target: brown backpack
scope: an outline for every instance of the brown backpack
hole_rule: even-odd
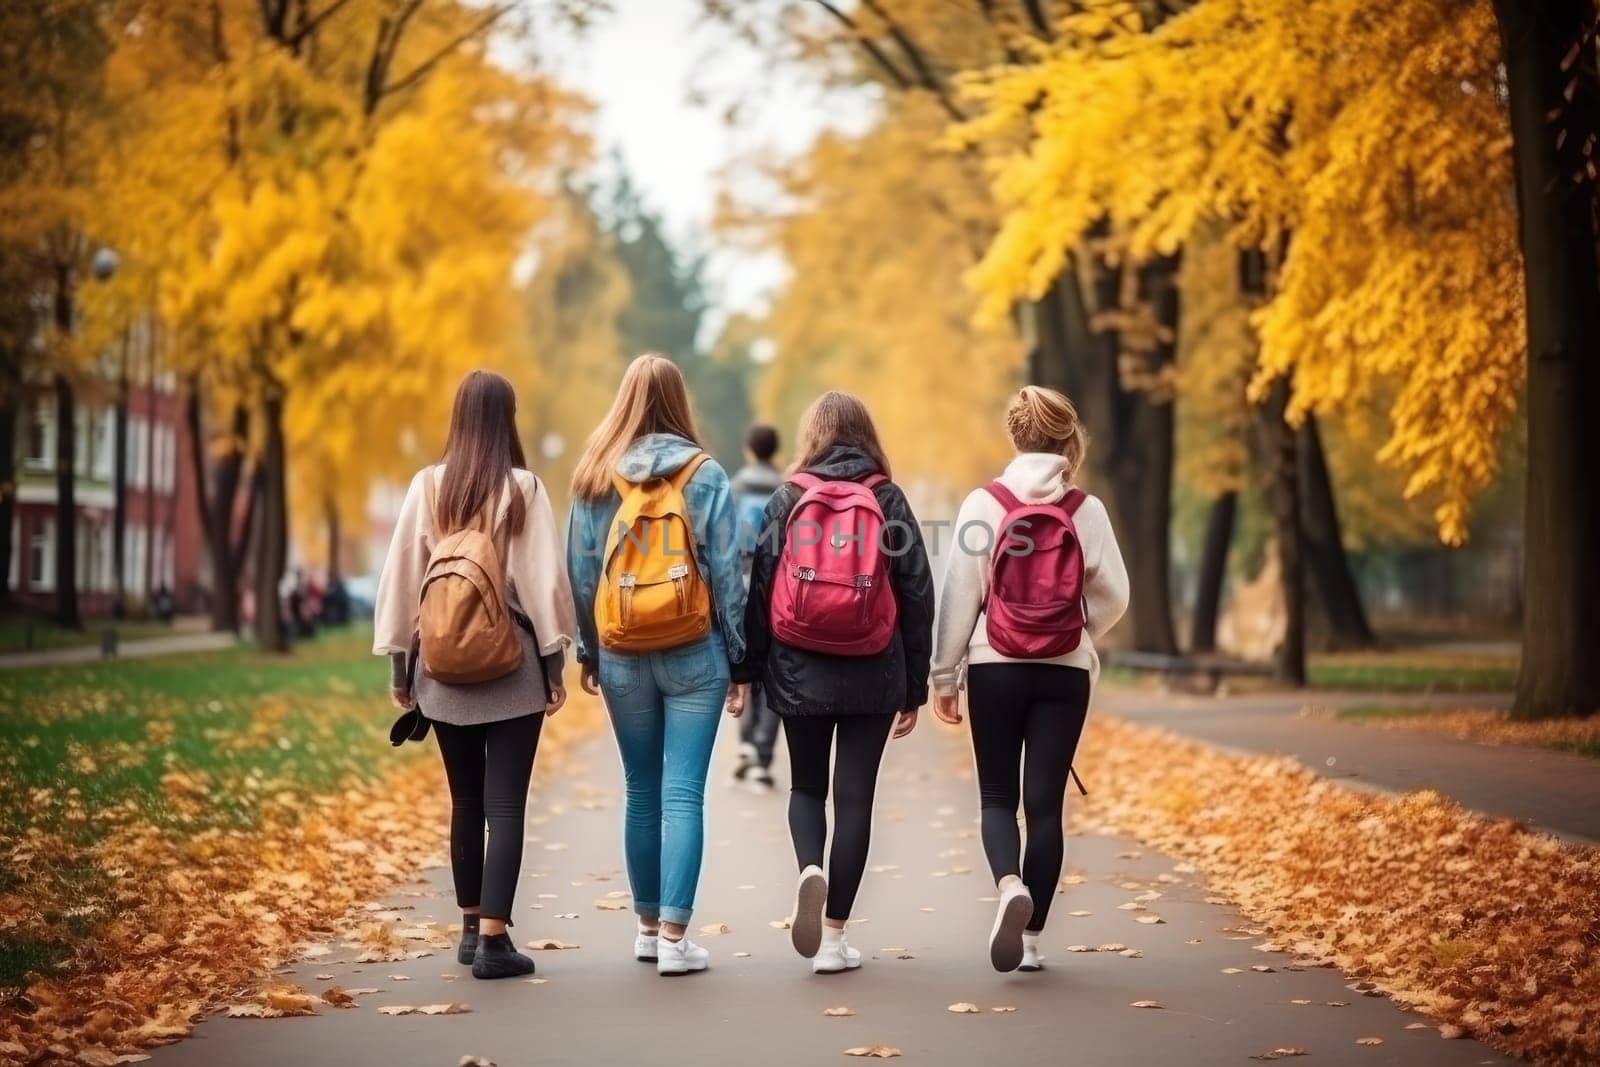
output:
[[[440,539],[432,549],[422,583],[418,627],[422,667],[430,677],[448,684],[474,684],[506,676],[521,667],[523,650],[516,623],[508,603],[504,573],[494,541],[487,531],[475,526],[456,531]],[[433,471],[428,474],[428,497],[434,528],[438,530]]]

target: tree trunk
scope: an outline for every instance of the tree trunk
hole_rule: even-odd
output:
[[[1600,269],[1596,262],[1595,187],[1576,159],[1563,160],[1560,151],[1589,143],[1597,127],[1593,44],[1580,45],[1595,13],[1591,0],[1546,0],[1541,4],[1494,0],[1505,58],[1525,280],[1528,344],[1527,424],[1528,444],[1525,515],[1523,636],[1521,666],[1512,716],[1521,720],[1592,714],[1600,708],[1600,657],[1594,653],[1600,626],[1600,483],[1593,462],[1600,453],[1600,368],[1594,345],[1600,334]],[[1579,83],[1568,105],[1568,83]]]
[[[56,405],[56,488],[55,575],[56,622],[63,628],[82,629],[77,593],[76,576],[75,435],[75,398],[71,381],[65,374],[58,372],[53,376]]]
[[[341,524],[339,511],[335,502],[330,497],[325,506],[328,545],[327,550],[328,559],[327,568],[327,586],[342,579],[341,558]]]
[[[1209,511],[1203,547],[1199,565],[1197,593],[1192,619],[1190,649],[1197,653],[1215,652],[1216,648],[1216,629],[1226,572],[1227,559],[1234,530],[1238,499],[1237,493],[1229,490],[1213,500]]]
[[[1305,597],[1296,440],[1296,432],[1285,420],[1289,391],[1288,381],[1280,378],[1256,412],[1259,454],[1274,531],[1286,621],[1284,637],[1274,655],[1274,677],[1279,683],[1300,687],[1306,682],[1305,641]]]
[[[1342,540],[1341,526],[1320,433],[1314,417],[1308,414],[1297,433],[1300,504],[1306,562],[1316,585],[1317,597],[1329,627],[1330,642],[1336,649],[1372,648],[1377,640],[1370,628]]]
[[[255,578],[257,642],[262,651],[285,652],[289,647],[289,634],[282,615],[280,588],[287,561],[287,526],[286,455],[282,424],[282,397],[272,391],[262,402],[264,438],[261,466],[260,529],[258,535]]]
[[[248,536],[249,521],[244,522],[245,532],[236,536],[234,531],[246,436],[249,429],[249,411],[241,404],[234,408],[225,449],[208,475],[205,461],[206,447],[201,411],[203,402],[198,381],[192,381],[185,404],[187,430],[191,439],[191,460],[197,492],[197,508],[212,572],[211,606],[211,627],[213,631],[237,633],[240,627],[240,567],[244,558],[243,543]],[[246,502],[247,509],[253,507],[252,499]]]
[[[1175,412],[1170,383],[1159,380],[1175,362],[1179,307],[1177,281],[1178,255],[1156,258],[1138,270],[1139,299],[1147,305],[1157,333],[1151,349],[1141,354],[1147,363],[1133,373],[1146,381],[1128,381],[1119,363],[1127,353],[1118,351],[1119,366],[1113,368],[1116,381],[1114,439],[1110,461],[1119,519],[1119,542],[1130,546],[1129,569],[1133,592],[1130,602],[1136,646],[1142,650],[1176,655],[1178,649],[1173,622],[1170,582],[1171,496],[1174,466]]]
[[[1086,295],[1075,265],[1067,266],[1044,296],[1024,309],[1025,329],[1033,343],[1027,362],[1031,381],[1071,395],[1094,441],[1086,457],[1084,478],[1105,497],[1115,520],[1132,587],[1130,618],[1132,643],[1137,649],[1172,654],[1178,650],[1172,622],[1169,537],[1173,459],[1173,406],[1169,395],[1155,393],[1123,378],[1123,335],[1114,323],[1122,303],[1122,270],[1086,250],[1091,292]],[[1158,370],[1172,363],[1179,307],[1175,281],[1177,257],[1157,259],[1141,275],[1141,294],[1162,326],[1162,339],[1151,352],[1139,354]]]
[[[1084,386],[1083,365],[1094,356],[1095,342],[1075,265],[1070,260],[1042,298],[1025,306],[1021,313],[1027,317],[1023,332],[1031,337],[1032,343],[1028,356],[1028,375],[1031,383],[1059,391],[1072,397],[1081,397]]]
[[[113,467],[113,560],[114,596],[113,613],[120,618],[125,611],[126,591],[125,554],[127,526],[127,455],[129,386],[128,367],[130,340],[124,333],[121,349],[119,373],[114,414]]]
[[[9,608],[11,601],[9,575],[15,547],[12,537],[16,494],[16,457],[15,452],[17,407],[15,393],[0,384],[0,423],[0,609]]]

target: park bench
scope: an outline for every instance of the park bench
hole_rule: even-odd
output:
[[[1127,650],[1123,651],[1108,651],[1101,656],[1106,665],[1141,673],[1158,673],[1174,688],[1210,695],[1217,691],[1226,676],[1270,677],[1273,669],[1271,664],[1237,658],[1216,653],[1172,654]]]

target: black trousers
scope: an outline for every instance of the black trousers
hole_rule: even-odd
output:
[[[1031,894],[1035,908],[1027,929],[1042,931],[1064,860],[1063,813],[1068,776],[1086,716],[1090,687],[1089,672],[1075,667],[1032,663],[1002,663],[973,665],[968,672],[969,711],[981,807],[981,837],[994,879],[1018,874]],[[1016,818],[1020,801],[1027,826],[1026,851],[1024,855]]]
[[[772,764],[779,725],[779,716],[771,707],[762,685],[758,683],[751,687],[746,710],[740,721],[739,730],[741,743],[752,745],[756,753],[756,764],[762,768],[768,768]]]
[[[451,838],[452,873],[459,907],[479,907],[484,918],[509,919],[522,859],[526,799],[544,714],[540,713],[495,722],[465,726],[434,722],[452,799]]]
[[[879,768],[895,715],[874,714],[843,716],[784,716],[783,725],[791,765],[791,788],[788,818],[799,868],[814,864],[827,870],[828,882],[827,918],[842,921],[849,917],[866,865],[870,838],[873,804]],[[832,846],[825,866],[824,857],[828,830],[826,808],[829,791],[830,755],[833,763],[832,788],[835,822]]]

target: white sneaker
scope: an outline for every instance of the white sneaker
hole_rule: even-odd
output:
[[[634,946],[634,955],[637,960],[643,962],[656,962],[658,958],[658,935],[646,934],[641,932],[636,934]]]
[[[861,953],[848,945],[847,941],[842,933],[838,938],[825,938],[812,963],[813,974],[837,973],[856,969],[861,966]]]
[[[821,869],[813,864],[803,869],[798,880],[796,902],[791,925],[791,940],[794,947],[801,956],[811,958],[816,956],[822,941],[823,913],[828,892],[826,879]]]
[[[1043,969],[1043,960],[1038,947],[1039,934],[1030,932],[1023,935],[1023,953],[1022,960],[1017,969],[1024,972],[1036,972]]]
[[[660,976],[672,976],[703,971],[707,969],[709,962],[709,952],[691,941],[688,937],[683,938],[675,942],[663,937],[658,939],[657,971]]]
[[[1026,926],[1032,915],[1033,903],[1026,886],[1019,882],[1015,882],[1001,892],[990,940],[990,958],[995,971],[1006,972],[1016,970],[1024,957],[1023,937]]]

